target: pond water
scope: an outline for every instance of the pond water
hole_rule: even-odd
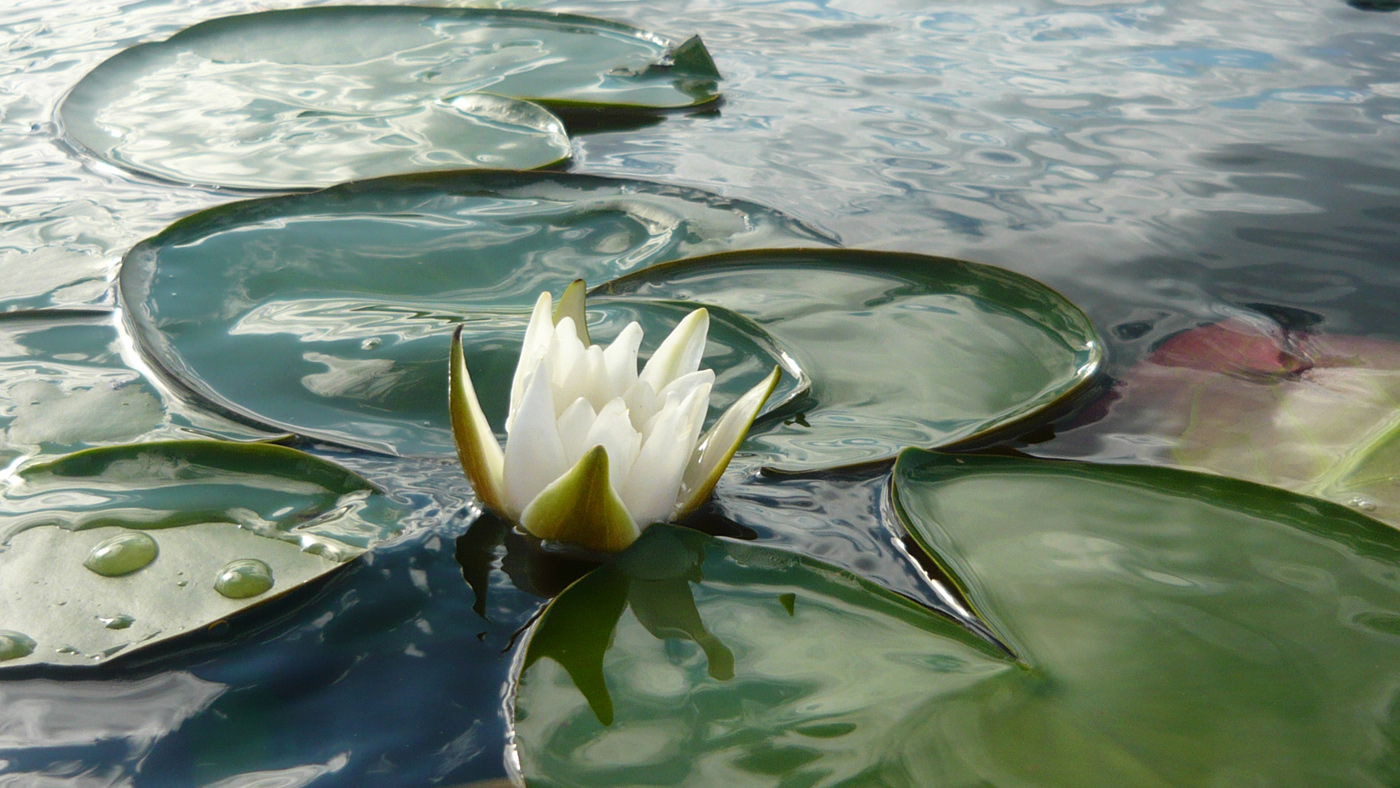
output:
[[[1280,316],[1339,333],[1400,340],[1400,20],[1385,3],[1332,0],[1035,1],[824,0],[626,2],[510,3],[600,16],[679,37],[700,32],[724,75],[722,107],[638,128],[575,135],[571,172],[645,179],[706,190],[783,210],[851,246],[944,255],[995,264],[1046,282],[1085,310],[1108,343],[1109,374],[1122,373],[1167,336],[1206,322],[1246,314]],[[503,695],[518,633],[579,568],[526,562],[517,537],[483,518],[455,464],[321,450],[379,483],[411,511],[402,535],[331,579],[192,649],[157,653],[84,672],[36,672],[0,680],[0,783],[60,786],[422,786],[500,779],[505,773]],[[318,3],[227,0],[97,0],[79,5],[9,0],[0,18],[0,384],[81,387],[86,399],[40,415],[0,402],[7,431],[0,457],[8,463],[51,448],[163,435],[254,436],[246,427],[205,412],[153,378],[121,330],[113,284],[121,255],[184,215],[250,195],[146,179],[100,162],[63,140],[56,106],[79,78],[116,52],[216,16]],[[822,481],[726,479],[720,493],[745,535],[843,566],[935,607],[944,602],[877,516],[884,476],[872,471]],[[1022,449],[1033,455],[1152,461],[1153,442],[1088,427]]]

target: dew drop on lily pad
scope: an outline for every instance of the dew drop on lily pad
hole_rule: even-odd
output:
[[[241,599],[260,595],[272,588],[274,581],[271,569],[265,562],[255,559],[239,559],[226,564],[220,571],[215,581],[215,589],[224,596],[233,599]]]
[[[97,574],[109,577],[115,577],[129,574],[147,566],[157,557],[159,551],[156,541],[147,534],[136,532],[126,532],[112,537],[99,543],[93,548],[84,562],[84,566]]]
[[[20,632],[9,630],[0,630],[0,662],[28,656],[34,651],[36,644],[34,640]]]
[[[128,615],[120,614],[109,616],[98,616],[98,619],[106,629],[117,630],[127,629],[134,623],[135,619]]]

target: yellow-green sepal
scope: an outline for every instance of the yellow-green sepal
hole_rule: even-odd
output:
[[[579,339],[585,347],[589,347],[591,342],[587,326],[586,313],[586,285],[584,279],[575,279],[565,290],[560,297],[553,314],[553,322],[557,325],[565,317],[572,318],[576,333]]]
[[[640,534],[640,529],[611,485],[607,451],[601,446],[595,446],[583,455],[573,468],[551,483],[525,508],[520,517],[520,524],[529,533],[542,539],[571,543],[598,552],[615,553],[631,545]]]
[[[504,454],[481,408],[466,366],[462,342],[462,326],[458,325],[451,343],[449,369],[449,407],[451,424],[460,463],[483,505],[499,513],[508,513],[504,504],[503,481]]]
[[[682,482],[680,497],[676,510],[676,516],[682,516],[696,509],[707,500],[743,441],[762,408],[775,389],[781,377],[781,369],[776,365],[771,373],[732,404],[698,443]]]

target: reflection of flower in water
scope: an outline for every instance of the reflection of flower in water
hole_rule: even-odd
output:
[[[629,324],[607,349],[590,343],[586,327],[583,281],[577,281],[564,293],[556,312],[549,292],[541,294],[532,313],[512,386],[504,451],[497,443],[482,412],[465,365],[460,327],[453,341],[450,369],[450,403],[453,428],[462,465],[483,503],[539,538],[574,543],[595,551],[614,552],[631,545],[646,525],[684,515],[699,506],[709,495],[780,377],[778,369],[738,399],[702,437],[701,432],[715,372],[699,369],[710,321],[706,309],[695,310],[680,322],[638,374],[637,357],[643,331],[636,322]]]

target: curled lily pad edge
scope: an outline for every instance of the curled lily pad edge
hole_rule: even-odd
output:
[[[930,451],[963,451],[977,449],[1015,438],[1077,412],[1081,401],[1095,393],[1104,383],[1100,378],[1107,361],[1106,346],[1089,317],[1072,301],[1048,285],[1034,278],[999,266],[961,259],[910,252],[838,247],[787,247],[723,251],[657,263],[597,285],[589,291],[588,296],[627,297],[633,293],[621,289],[646,280],[693,267],[713,271],[723,266],[740,267],[749,262],[798,266],[800,262],[776,262],[775,257],[805,255],[820,262],[824,258],[844,258],[872,261],[916,258],[934,264],[955,266],[1022,284],[1030,284],[1059,300],[1060,306],[1073,316],[1085,331],[1087,355],[1078,365],[1073,384],[1049,398],[1042,398],[1023,404],[1021,413],[997,421],[979,430],[938,445],[905,447]],[[889,456],[813,469],[789,470],[769,464],[762,465],[761,471],[765,476],[794,477],[818,475],[834,471],[892,468],[901,452],[895,452]],[[790,408],[780,407],[762,415],[760,422],[785,415]]]
[[[312,471],[308,480],[340,496],[361,492],[379,496],[387,494],[382,487],[357,472],[325,458],[282,444],[295,436],[277,435],[257,440],[234,440],[182,438],[93,446],[58,456],[22,463],[11,475],[8,483],[22,485],[46,474],[54,479],[81,481],[86,475],[83,465],[98,464],[92,471],[101,474],[106,454],[113,462],[144,451],[180,453],[189,449],[215,461],[209,464],[217,467],[217,460],[243,455],[292,462]],[[86,675],[115,665],[140,664],[210,647],[199,639],[222,641],[229,636],[229,622],[257,622],[266,611],[281,612],[300,605],[371,550],[356,547],[345,559],[336,560],[304,550],[298,551],[321,560],[324,565],[314,576],[285,586],[279,584],[267,592],[238,601],[239,608],[198,626],[136,642],[93,661],[73,662],[31,659],[29,655],[11,660],[0,660],[0,676],[19,677],[69,673]],[[128,533],[145,534],[147,530],[118,526]],[[285,542],[290,551],[297,547]]]
[[[206,19],[184,28],[164,38],[141,41],[112,55],[87,74],[65,95],[56,112],[60,125],[70,96],[83,90],[85,81],[110,61],[139,57],[139,48],[182,43],[186,39],[197,38],[221,27],[272,14],[287,18],[350,11],[358,13],[392,15],[415,12],[468,18],[495,19],[552,24],[563,27],[594,28],[635,38],[661,50],[654,67],[678,69],[678,73],[712,79],[721,78],[707,49],[697,34],[678,42],[670,37],[617,21],[582,14],[526,9],[409,5],[335,5],[261,10]],[[690,104],[662,107],[640,104],[591,102],[547,99],[525,96],[508,96],[541,105],[550,110],[586,109],[605,112],[612,110],[624,113],[665,113],[698,109],[715,104],[722,96],[717,90],[711,95]],[[81,145],[66,135],[65,140]]]
[[[163,393],[193,402],[198,407],[232,422],[280,436],[292,435],[333,447],[365,451],[391,457],[404,456],[389,446],[370,440],[351,441],[317,430],[269,419],[228,399],[203,382],[173,346],[149,308],[150,289],[157,272],[156,251],[183,234],[211,229],[227,218],[254,211],[263,216],[280,216],[275,207],[311,199],[348,199],[381,191],[409,193],[439,191],[473,196],[492,191],[503,192],[537,187],[551,183],[578,184],[580,188],[613,187],[622,190],[639,189],[639,194],[669,197],[708,206],[713,202],[728,209],[779,219],[815,241],[839,245],[840,239],[805,219],[754,201],[729,197],[699,188],[646,179],[563,172],[545,169],[523,170],[481,168],[431,171],[381,176],[302,191],[265,195],[250,195],[245,199],[206,208],[185,216],[132,246],[122,257],[117,273],[115,295],[118,308],[82,310],[84,315],[105,316],[118,313],[122,331],[128,335]],[[803,372],[798,379],[798,389],[777,405],[775,409],[804,394],[809,380]],[[788,373],[802,371],[793,366]]]
[[[1025,455],[965,454],[909,447],[901,451],[890,471],[885,503],[899,527],[946,580],[945,587],[993,639],[1018,658],[1023,651],[998,622],[983,613],[979,597],[996,591],[976,588],[930,534],[910,524],[915,519],[900,500],[900,477],[907,466],[916,463],[933,468],[938,480],[952,479],[970,473],[986,473],[1032,467],[1042,472],[1064,474],[1161,493],[1164,482],[1174,494],[1214,506],[1222,506],[1218,496],[1231,495],[1230,511],[1278,521],[1282,502],[1300,506],[1300,516],[1288,520],[1292,526],[1308,530],[1321,517],[1348,520],[1394,543],[1400,555],[1400,537],[1393,526],[1345,505],[1268,484],[1203,471],[1162,465],[1105,463]],[[953,541],[941,523],[928,522],[936,534],[944,534],[944,541]],[[1146,475],[1162,480],[1155,484],[1139,477]]]
[[[14,473],[21,481],[44,472],[59,477],[79,478],[82,474],[68,473],[76,466],[102,459],[104,455],[119,457],[125,452],[136,453],[145,451],[174,452],[188,449],[208,455],[227,452],[263,454],[270,458],[293,460],[310,463],[319,472],[324,472],[328,477],[340,476],[347,485],[329,489],[344,494],[360,491],[383,494],[384,490],[378,485],[352,470],[319,456],[283,444],[291,435],[275,435],[265,439],[244,441],[189,438],[169,439],[89,447],[57,457],[24,464]]]

